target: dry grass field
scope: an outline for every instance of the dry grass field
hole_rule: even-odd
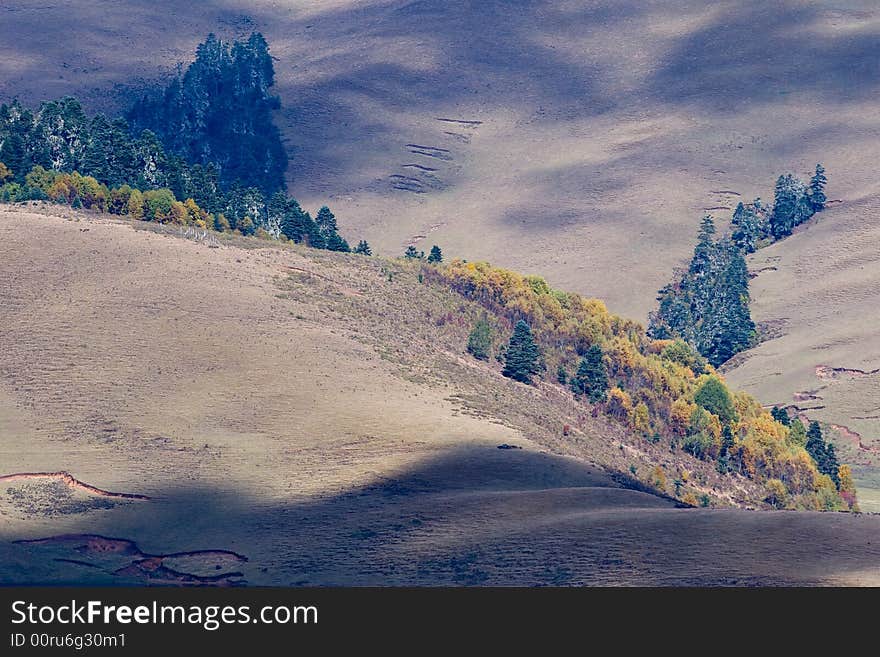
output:
[[[868,0],[703,3],[620,0],[444,3],[440,0],[207,1],[197,3],[78,0],[65,6],[9,0],[0,9],[0,96],[33,102],[70,93],[82,98],[90,109],[121,110],[132,91],[171,72],[210,30],[229,38],[257,29],[265,32],[276,58],[277,90],[284,106],[276,117],[290,151],[289,188],[311,210],[329,201],[349,239],[367,238],[379,253],[399,254],[408,243],[442,245],[446,253],[545,275],[553,285],[605,299],[612,311],[644,320],[657,290],[689,255],[699,218],[707,211],[724,221],[740,199],[771,198],[775,176],[788,169],[804,175],[820,160],[829,169],[829,198],[839,201],[816,224],[753,258],[755,315],[774,336],[728,376],[767,403],[796,404],[806,415],[839,427],[844,454],[856,464],[865,502],[875,496],[876,441],[880,440],[877,321],[878,306],[876,153],[880,150],[877,91],[880,80],[880,8]],[[829,379],[816,376],[817,368],[854,370]]]
[[[0,6],[0,98],[32,102],[74,93],[90,108],[118,112],[134,90],[171,72],[211,30],[228,38],[261,29],[273,48],[282,110],[276,115],[290,153],[289,190],[311,210],[329,201],[347,238],[367,238],[378,253],[398,255],[408,243],[545,275],[553,285],[603,298],[614,312],[644,320],[658,289],[689,255],[699,218],[708,211],[723,221],[739,199],[772,198],[772,183],[783,170],[806,174],[820,160],[829,171],[829,209],[789,238],[751,257],[753,313],[768,339],[728,368],[728,379],[765,402],[793,406],[804,416],[838,427],[840,452],[856,466],[862,509],[880,512],[880,388],[878,200],[880,8],[871,0],[731,2],[605,0],[444,3],[440,0],[207,0],[197,3],[78,0],[64,5],[7,0]],[[47,322],[41,336],[31,335],[31,314],[1,338],[20,345],[1,361],[0,434],[41,446],[37,449],[8,448],[18,460],[0,472],[71,470],[72,454],[85,453],[74,476],[111,491],[129,489],[133,469],[149,486],[226,478],[247,477],[270,498],[349,490],[387,468],[414,469],[438,442],[484,439],[486,445],[512,440],[511,431],[545,431],[526,418],[514,429],[462,412],[450,395],[424,389],[418,376],[402,384],[393,359],[376,357],[373,345],[331,332],[321,310],[293,310],[273,285],[278,272],[267,251],[247,252],[233,268],[226,251],[180,245],[195,262],[166,255],[145,232],[133,233],[106,255],[114,266],[95,271],[93,237],[107,227],[80,234],[72,228],[30,271],[3,262],[6,287],[37,274],[53,286],[28,293],[39,299],[61,281],[65,291],[31,312]],[[370,435],[375,454],[327,464],[323,444],[305,474],[276,492],[257,469],[284,463],[284,450],[268,450],[261,441],[315,440],[326,434],[344,453]],[[304,389],[298,377],[327,368],[327,339],[337,353],[364,357],[357,371],[332,371],[334,384]],[[175,272],[204,272],[167,292],[172,272],[154,268],[151,249]],[[289,421],[284,409],[311,405],[328,399],[326,409]],[[33,302],[17,290],[3,297],[5,311]],[[109,446],[97,460],[77,435]],[[115,448],[116,436],[137,439],[138,450]],[[33,238],[52,244],[56,238],[42,224]],[[149,454],[172,452],[179,471]],[[541,449],[567,450],[544,435]],[[179,326],[172,344],[156,338]],[[607,463],[612,455],[589,452],[584,456]],[[216,281],[232,286],[219,302]],[[218,471],[208,461],[233,454]],[[253,326],[239,322],[245,311],[256,316]],[[398,398],[375,394],[400,389]],[[116,413],[125,407],[125,429]]]
[[[273,245],[253,239],[225,239],[218,248],[153,225],[116,222],[100,216],[38,207],[0,208],[0,478],[0,583],[325,584],[880,584],[880,516],[678,508],[671,500],[627,487],[630,464],[640,475],[656,463],[675,473],[676,456],[581,413],[558,387],[522,387],[462,354],[468,324],[440,321],[455,296],[417,281],[415,269],[402,263]],[[691,461],[693,485],[712,494],[718,505],[750,494],[747,480],[721,485],[714,471]],[[457,314],[467,319],[476,310],[458,300]],[[561,436],[562,422],[572,423],[572,436]],[[504,442],[523,449],[498,450]]]

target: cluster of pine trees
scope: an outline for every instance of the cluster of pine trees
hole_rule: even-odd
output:
[[[739,203],[733,214],[731,225],[732,233],[731,237],[735,244],[746,253],[753,253],[759,246],[789,236],[795,227],[803,223],[825,208],[827,201],[825,190],[827,180],[824,167],[818,163],[808,185],[790,173],[780,175],[776,182],[774,193],[774,203],[772,208],[765,208],[759,197],[749,204]]]
[[[714,366],[718,366],[737,353],[752,345],[755,338],[755,326],[751,318],[749,307],[749,275],[742,251],[729,236],[715,239],[716,230],[712,217],[706,216],[702,222],[692,260],[687,270],[679,274],[674,281],[659,291],[659,308],[649,316],[649,335],[656,339],[668,339],[681,338],[691,345]]]
[[[649,315],[649,336],[658,339],[682,338],[716,367],[752,345],[756,339],[755,328],[749,309],[749,277],[744,255],[753,252],[762,245],[791,234],[794,227],[802,223],[824,208],[827,201],[824,190],[827,180],[823,166],[818,164],[808,186],[790,174],[781,175],[777,181],[773,209],[767,209],[758,198],[750,204],[739,203],[733,214],[730,233],[717,238],[713,217],[707,215],[702,221],[692,259],[687,270],[676,273],[673,281],[659,291],[658,309]]]
[[[268,93],[275,73],[265,40],[258,33],[230,47],[211,36],[198,49],[197,60],[171,83],[162,98],[142,98],[126,119],[109,119],[99,114],[90,119],[79,102],[70,97],[42,104],[35,112],[15,101],[0,106],[0,202],[47,200],[155,221],[194,224],[200,227],[287,239],[330,250],[351,251],[348,243],[339,234],[335,216],[325,205],[314,218],[283,190],[286,161],[278,132],[271,123],[271,109],[278,101]],[[354,251],[370,255],[370,246],[363,240]]]
[[[404,253],[404,257],[408,259],[425,260],[429,263],[438,264],[443,261],[442,249],[437,245],[433,245],[428,255],[426,256],[424,251],[418,251],[414,245],[409,245]]]
[[[790,428],[791,433],[813,459],[820,473],[828,475],[840,491],[845,489],[841,487],[846,485],[845,478],[840,476],[841,468],[836,452],[835,446],[830,441],[826,441],[820,425],[817,421],[812,421],[806,429],[799,418],[792,419],[786,410],[775,406],[770,412],[774,419]]]
[[[246,40],[227,44],[212,34],[197,48],[195,60],[162,89],[152,90],[141,97],[128,113],[127,118],[134,132],[149,130],[157,136],[167,150],[189,162],[215,166],[222,184],[258,188],[267,196],[285,187],[284,176],[288,161],[280,134],[272,119],[272,111],[280,107],[279,99],[270,93],[274,80],[274,67],[267,42],[261,34],[255,32]]]

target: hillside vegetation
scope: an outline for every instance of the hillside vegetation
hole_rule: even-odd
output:
[[[503,376],[496,356],[512,318],[452,289],[453,279],[438,278],[443,270],[412,260],[389,261],[225,234],[209,239],[183,227],[104,216],[52,206],[17,206],[0,210],[0,299],[5,310],[0,371],[0,475],[15,475],[1,487],[0,581],[11,582],[328,584],[841,583],[875,583],[875,520],[854,514],[746,512],[722,506],[768,507],[766,483],[734,472],[721,475],[715,461],[698,459],[662,438],[655,444],[559,382],[550,366],[526,385]],[[468,334],[482,318],[492,325],[491,360],[478,360],[467,351]],[[533,333],[549,363],[554,357],[536,321]],[[674,497],[710,508],[675,509]],[[610,357],[603,355],[613,387]]]

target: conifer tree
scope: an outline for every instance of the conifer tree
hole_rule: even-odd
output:
[[[825,443],[825,454],[823,474],[828,475],[832,480],[837,488],[840,489],[840,479],[839,474],[840,464],[836,455],[836,450],[834,445],[830,441]]]
[[[372,256],[372,251],[367,241],[361,239],[353,251],[354,253],[368,256]]]
[[[577,394],[586,394],[592,403],[603,401],[606,397],[608,385],[607,371],[604,362],[602,348],[595,344],[589,347],[579,363],[577,370],[571,381],[572,390]]]
[[[732,228],[732,240],[738,247],[746,253],[753,253],[757,248],[758,241],[765,237],[767,228],[760,199],[756,199],[753,203],[746,205],[740,202],[734,212],[731,224]]]
[[[807,431],[807,440],[805,448],[816,464],[821,473],[825,466],[825,445],[821,428],[817,421],[811,421]]]
[[[771,410],[771,414],[774,419],[778,422],[786,426],[790,426],[791,420],[787,411],[783,408],[775,406]]]
[[[824,190],[827,180],[824,167],[817,163],[814,174],[810,181],[809,188],[809,198],[813,212],[821,212],[825,207],[827,200]]]
[[[443,259],[442,252],[439,246],[433,245],[427,258],[427,262],[432,263],[441,263]]]
[[[530,327],[521,319],[516,325],[504,354],[504,367],[502,373],[505,376],[527,384],[531,382],[531,377],[539,371],[540,352],[535,342]]]
[[[791,174],[784,174],[778,178],[775,189],[774,205],[769,222],[772,235],[777,239],[790,235],[794,227],[810,218],[814,214],[807,190],[801,181],[796,178]]]
[[[424,251],[420,252],[416,249],[414,245],[409,245],[404,253],[404,257],[408,259],[420,259],[424,258]]]
[[[559,363],[557,370],[557,380],[560,384],[565,385],[568,380],[568,373],[563,365]]]
[[[690,264],[689,271],[692,275],[698,275],[706,272],[709,268],[714,248],[714,244],[713,240],[716,230],[713,219],[710,215],[706,215],[701,221],[697,244]]]

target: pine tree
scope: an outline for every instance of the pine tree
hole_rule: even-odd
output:
[[[823,473],[829,476],[835,484],[835,485],[839,490],[841,485],[839,474],[840,464],[836,455],[836,450],[834,445],[830,442],[826,442],[825,449],[825,460]]]
[[[786,426],[790,426],[791,420],[787,411],[783,408],[775,406],[771,410],[771,414],[774,420]]]
[[[827,180],[824,167],[817,163],[814,174],[810,181],[809,188],[809,198],[813,212],[821,212],[825,207],[827,200],[824,190]]]
[[[491,329],[488,322],[484,318],[477,321],[473,327],[468,337],[467,349],[469,353],[479,360],[489,360],[492,345],[491,334]]]
[[[441,250],[439,246],[433,245],[427,258],[427,262],[432,263],[441,263],[443,259]]]
[[[533,338],[530,328],[526,322],[520,320],[516,325],[504,354],[504,360],[505,364],[502,373],[505,376],[527,384],[531,382],[531,377],[539,371],[539,365],[540,353],[538,347]]]
[[[416,249],[414,245],[409,245],[404,253],[404,257],[408,259],[420,259],[424,258],[424,252],[420,252]]]
[[[571,380],[571,387],[576,394],[586,394],[592,403],[605,400],[608,388],[608,381],[606,368],[604,362],[602,348],[595,344],[589,347],[579,363],[578,369]]]
[[[324,248],[327,250],[347,253],[351,251],[350,247],[347,241],[335,232],[325,238]]]
[[[708,216],[703,219],[694,255],[688,270],[678,274],[677,280],[659,291],[659,309],[649,315],[648,336],[658,339],[683,339],[716,367],[753,343],[755,327],[749,310],[749,275],[743,254],[730,238],[724,237],[716,242],[711,238],[715,231],[714,222]]]
[[[821,428],[817,421],[812,421],[809,426],[807,432],[807,442],[805,448],[816,464],[821,473],[825,467],[825,445]]]
[[[335,216],[331,211],[328,206],[325,205],[320,208],[318,213],[315,218],[315,223],[320,231],[326,236],[336,233],[338,229]]]
[[[360,240],[353,252],[362,255],[371,256],[372,254],[371,248],[366,240]]]
[[[758,241],[766,236],[767,226],[760,203],[760,199],[756,199],[753,203],[746,205],[739,203],[733,215],[732,222],[732,240],[738,247],[746,253],[752,253],[756,251]]]
[[[272,120],[272,112],[280,106],[279,100],[269,92],[274,83],[274,69],[268,45],[262,35],[254,33],[245,41],[237,41],[230,46],[212,34],[197,48],[195,60],[162,90],[154,90],[137,102],[127,115],[135,130],[151,129],[158,135],[166,149],[194,163],[216,165],[224,187],[238,182],[244,187],[256,187],[268,194],[285,187],[284,176],[287,158],[279,130]]]
[[[777,239],[790,235],[794,227],[807,220],[812,214],[812,208],[810,204],[806,189],[802,182],[790,174],[784,174],[779,177],[776,183],[774,205],[769,222],[772,235]]]
[[[557,370],[557,380],[560,384],[565,385],[568,380],[568,374],[565,368],[562,364],[559,364]]]
[[[694,253],[689,269],[689,273],[698,275],[708,270],[714,248],[713,238],[716,231],[713,218],[707,214],[702,220]]]

